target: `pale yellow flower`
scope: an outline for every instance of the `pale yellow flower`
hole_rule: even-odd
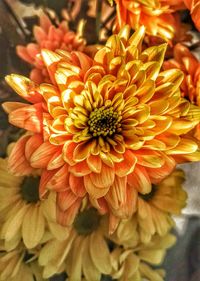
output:
[[[0,281],[42,281],[46,280],[42,277],[42,271],[40,266],[38,265],[37,260],[37,252],[35,251],[29,251],[25,248],[23,244],[21,244],[15,249],[7,253],[2,245],[2,240],[0,243]]]
[[[180,215],[182,209],[186,206],[187,193],[183,189],[182,184],[184,180],[184,173],[181,169],[176,169],[172,174],[167,177],[160,183],[152,186],[152,189],[150,193],[145,195],[138,193],[136,205],[137,205],[135,213],[131,219],[127,220],[121,221],[116,231],[113,236],[116,241],[121,240],[126,241],[126,246],[131,246],[127,242],[133,245],[134,241],[130,239],[133,231],[137,232],[140,240],[144,243],[148,243],[151,239],[152,235],[157,234],[161,236],[166,235],[171,228],[175,225],[172,215]]]
[[[115,248],[111,255],[112,259],[111,258],[113,270],[111,275],[114,280],[123,281],[141,281],[145,280],[152,281],[164,281],[165,272],[161,269],[154,269],[153,266],[157,266],[162,263],[166,253],[166,250],[174,244],[175,240],[175,236],[170,234],[165,235],[167,236],[161,237],[155,235],[152,239],[150,243],[146,245],[141,243],[133,247],[126,248],[120,247]]]
[[[56,193],[50,193],[47,199],[41,201],[39,198],[39,184],[40,178],[38,175],[38,171],[35,171],[36,174],[25,177],[18,177],[10,174],[7,165],[7,159],[0,159],[0,194],[1,192],[0,201],[0,217],[3,221],[1,227],[1,238],[5,240],[5,245],[7,249],[14,249],[22,239],[27,248],[33,248],[37,246],[47,234],[47,231],[49,231],[60,240],[63,237],[65,228],[56,223]]]
[[[65,240],[60,241],[53,239],[45,244],[40,253],[39,260],[40,265],[44,266],[43,277],[48,278],[56,274],[66,270],[68,277],[67,281],[83,281],[81,280],[89,281],[94,280],[96,281],[101,280],[101,275],[104,274],[109,275],[112,269],[111,260],[111,255],[107,241],[104,236],[104,232],[105,228],[102,224],[105,222],[94,208],[89,208],[79,213],[75,220],[74,225],[68,228],[68,233]]]

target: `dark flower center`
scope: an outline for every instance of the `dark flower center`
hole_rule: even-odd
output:
[[[35,203],[39,201],[40,200],[39,193],[39,182],[40,178],[39,177],[35,177],[31,176],[29,177],[25,177],[21,186],[21,193],[23,200],[27,201],[27,203]]]
[[[98,228],[100,221],[100,216],[97,211],[96,209],[92,208],[85,210],[79,214],[77,216],[74,222],[74,226],[76,230],[79,235],[88,235],[90,234]]]
[[[28,263],[34,256],[34,254],[32,253],[30,253],[26,250],[24,254],[23,261],[24,263]]]
[[[118,132],[120,125],[121,127],[120,123],[119,125],[120,117],[118,113],[114,111],[113,107],[109,107],[107,108],[104,106],[100,107],[102,108],[97,108],[93,111],[90,114],[88,123],[90,132],[94,137],[99,136],[105,136],[109,135],[109,136],[113,135],[117,130]]]
[[[150,193],[144,194],[139,193],[139,195],[142,199],[146,201],[150,201],[154,196],[157,190],[157,186],[156,185],[152,185],[152,189]]]

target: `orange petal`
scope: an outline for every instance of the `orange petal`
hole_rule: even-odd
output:
[[[75,218],[81,205],[82,200],[81,199],[77,199],[71,207],[64,212],[62,212],[58,207],[57,210],[57,219],[58,223],[64,226],[66,226],[71,225],[74,221]]]
[[[84,141],[79,144],[78,143],[75,149],[74,148],[73,158],[76,162],[80,162],[84,160],[90,155],[90,150],[91,152],[93,145],[94,147],[94,142],[88,141]]]
[[[85,54],[81,52],[76,52],[78,51],[71,53],[72,59],[76,64],[78,66],[82,69],[83,73],[86,73],[89,68],[93,65],[93,61],[90,57]]]
[[[126,150],[124,154],[123,153],[124,159],[122,162],[118,163],[115,164],[115,174],[120,177],[123,177],[131,173],[134,169],[135,165],[137,161],[137,159],[134,155],[130,150]]]
[[[42,104],[37,104],[33,105],[28,105],[21,108],[17,109],[13,111],[9,114],[9,122],[13,125],[33,132],[38,133],[42,131],[42,112],[43,114]]]
[[[77,198],[77,197],[69,188],[68,190],[59,192],[57,194],[57,203],[59,207],[62,211],[66,211],[68,209],[76,202]]]
[[[59,168],[65,164],[65,161],[63,160],[62,153],[62,149],[60,148],[56,149],[58,150],[52,157],[49,162],[47,168],[49,170],[51,170]]]
[[[31,136],[23,136],[25,137],[21,137],[16,143],[10,154],[8,162],[9,167],[10,171],[16,175],[20,175],[19,176],[31,174],[32,171],[33,173],[33,168],[27,160],[25,156],[25,148],[26,144],[30,137]]]
[[[54,175],[55,174],[57,170],[52,171],[44,170],[43,170],[41,174],[39,189],[40,199],[43,199],[47,192],[48,192],[47,185],[47,184]]]
[[[19,102],[6,102],[2,104],[2,106],[5,112],[9,114],[10,113],[15,110],[19,109],[20,108],[26,107],[28,104],[23,103]]]
[[[128,185],[127,188],[126,194],[127,198],[126,197],[126,202],[123,207],[121,212],[124,214],[123,216],[128,218],[131,217],[136,210],[137,208],[137,199],[138,197],[136,189]]]
[[[47,39],[47,35],[43,29],[39,26],[34,26],[33,32],[34,34],[34,36],[37,42],[40,44],[42,41]]]
[[[57,69],[57,64],[62,58],[62,57],[55,53],[51,51],[46,49],[42,49],[41,52],[42,57],[45,64],[48,70],[49,74],[50,77],[54,84],[56,83],[55,78],[55,73]]]
[[[32,103],[38,103],[43,101],[43,97],[42,96],[37,89],[37,88],[34,82],[33,82],[29,79],[21,75],[13,74],[6,76],[6,82],[12,87],[15,92],[23,98],[27,100]]]
[[[83,197],[86,193],[85,187],[84,184],[83,177],[79,177],[75,176],[72,174],[70,174],[69,179],[69,185],[74,194],[78,196],[79,197]]]
[[[91,155],[87,158],[87,163],[91,171],[96,173],[100,173],[102,166],[101,158],[99,156]]]
[[[51,161],[52,155],[54,155],[57,151],[57,147],[53,145],[48,142],[44,142],[40,147],[35,150],[30,159],[30,161],[31,165],[35,168],[45,168],[48,166],[50,159]]]
[[[164,165],[160,168],[148,168],[146,169],[150,179],[153,184],[157,184],[158,183],[167,176],[174,170],[176,164],[175,160],[171,157],[169,155],[169,157],[163,154],[162,155],[162,156],[165,161]]]
[[[46,32],[48,32],[49,29],[52,24],[49,18],[45,13],[41,13],[39,20],[40,20],[40,25],[42,29]]]
[[[27,52],[27,48],[23,46],[19,45],[16,47],[16,52],[19,57],[25,61],[31,64],[35,63],[34,62],[34,60],[32,56]]]
[[[165,161],[164,160],[159,153],[155,153],[157,152],[150,150],[146,150],[142,149],[138,152],[139,153],[135,152],[135,156],[137,157],[137,163],[142,166],[147,167],[154,168],[158,168],[162,167]]]
[[[110,206],[114,209],[119,209],[121,205],[125,204],[126,200],[127,196],[126,198],[127,179],[127,177],[119,177],[115,176],[115,178],[114,182],[110,188],[108,194],[107,192],[106,197],[105,195],[106,200]]]
[[[197,143],[194,141],[190,139],[182,138],[181,137],[180,141],[177,146],[170,150],[166,151],[166,154],[169,155],[183,154],[187,154],[187,153],[189,154],[194,152],[197,151],[198,147]]]
[[[108,205],[104,197],[97,199],[90,197],[89,198],[90,202],[97,210],[98,208],[98,212],[102,215],[106,214],[106,212],[107,214],[109,210]]]
[[[65,190],[69,187],[69,177],[68,166],[67,164],[55,171],[51,178],[49,178],[49,180],[46,185],[47,185],[46,188],[52,190],[58,191]]]
[[[102,168],[100,173],[94,173],[94,172],[89,175],[89,176],[91,180],[95,186],[101,188],[105,188],[111,186],[113,183],[115,178],[115,174],[113,169],[105,165],[102,165]]]
[[[67,140],[63,147],[63,157],[64,161],[65,161],[70,165],[72,166],[73,165],[76,163],[73,158],[74,151],[77,145],[77,144],[70,140],[68,142]]]
[[[38,134],[34,134],[36,135],[30,136],[30,137],[26,144],[25,149],[25,153],[26,159],[30,161],[30,159],[35,150],[37,149],[41,146],[43,142],[43,138],[42,135]]]
[[[146,194],[144,193],[148,193],[151,191],[151,187],[152,188],[150,179],[146,170],[147,169],[141,166],[137,165],[136,164],[134,171],[129,175],[128,176],[128,183],[131,187],[136,189],[141,193]]]
[[[83,162],[75,164],[74,166],[70,166],[69,169],[69,171],[73,174],[78,177],[90,174],[91,172],[91,171],[88,166],[86,162],[87,161],[83,161]]]
[[[97,199],[104,196],[108,191],[109,189],[109,187],[103,188],[99,188],[93,184],[93,182],[91,180],[90,176],[85,176],[84,178],[84,182],[85,188],[89,194],[91,198]]]

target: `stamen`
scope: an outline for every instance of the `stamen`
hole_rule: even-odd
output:
[[[90,114],[88,124],[90,133],[95,137],[100,136],[104,136],[104,137],[108,135],[110,136],[114,134],[115,132],[120,130],[120,126],[119,122],[121,119],[118,113],[114,111],[113,107],[108,107],[102,106],[101,108],[97,108],[92,112]]]
[[[21,193],[23,200],[27,201],[27,203],[35,203],[39,201],[40,200],[39,195],[39,177],[35,177],[31,176],[29,177],[25,177],[25,178],[21,186]]]
[[[88,209],[83,211],[84,212],[79,213],[74,222],[74,227],[79,235],[88,235],[90,234],[98,228],[100,221],[100,216],[97,211],[96,209],[92,208]]]

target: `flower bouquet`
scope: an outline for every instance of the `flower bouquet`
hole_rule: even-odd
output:
[[[200,29],[200,1],[180,0],[144,0],[74,1],[66,0],[59,9],[61,15],[56,14],[52,7],[34,1],[38,24],[34,24],[32,33],[25,37],[26,44],[16,44],[16,52],[23,64],[29,67],[30,71],[7,74],[5,81],[14,91],[12,100],[3,99],[2,106],[7,115],[9,123],[17,128],[14,139],[10,138],[0,161],[0,281],[31,281],[54,280],[77,281],[165,281],[165,272],[161,267],[168,248],[172,247],[176,240],[173,229],[176,225],[175,216],[179,216],[187,201],[187,190],[183,188],[185,176],[180,164],[190,162],[200,161],[200,62],[193,51],[200,45],[194,38]],[[8,6],[13,1],[6,1]]]

